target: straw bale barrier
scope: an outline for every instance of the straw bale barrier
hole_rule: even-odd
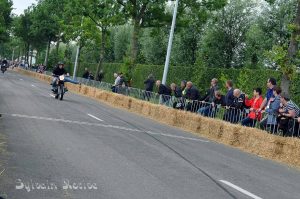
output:
[[[214,141],[238,148],[244,151],[255,154],[259,156],[294,166],[300,168],[300,139],[292,138],[286,138],[272,135],[258,129],[252,128],[248,128],[228,123],[220,120],[202,117],[193,113],[174,109],[164,106],[153,104],[122,95],[117,94],[84,85],[67,84],[68,89],[74,93],[89,97],[115,107],[125,109],[152,119],[181,129],[207,138]],[[24,70],[17,68],[19,69],[14,69],[19,73],[27,75],[48,83],[51,81],[51,77],[44,75]]]

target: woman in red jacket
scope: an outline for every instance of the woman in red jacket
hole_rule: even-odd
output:
[[[259,110],[261,105],[263,101],[262,93],[262,89],[260,88],[255,88],[253,94],[253,98],[249,100],[247,96],[245,102],[246,106],[251,107],[250,110],[250,114],[249,112],[248,117],[243,120],[242,121],[242,126],[254,127],[255,126],[257,121],[260,121],[262,117],[262,113]]]

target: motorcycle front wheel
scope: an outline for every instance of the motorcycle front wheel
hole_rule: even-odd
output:
[[[58,91],[59,94],[57,95],[60,95],[60,100],[63,100],[64,94],[64,86],[62,83],[59,87],[59,93]]]

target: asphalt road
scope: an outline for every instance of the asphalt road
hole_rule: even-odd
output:
[[[7,137],[8,155],[0,158],[7,160],[4,172],[0,171],[0,193],[10,199],[56,199],[60,198],[81,199],[189,199],[214,199],[241,198],[300,199],[300,172],[287,166],[263,159],[182,131],[125,111],[113,108],[84,97],[69,93],[65,97],[65,101],[57,101],[48,93],[51,86],[13,72],[9,72],[0,76],[0,112],[4,113],[0,121],[0,132]]]

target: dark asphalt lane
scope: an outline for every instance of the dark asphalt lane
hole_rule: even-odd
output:
[[[245,198],[300,199],[300,172],[289,167],[242,152],[237,150],[153,121],[135,114],[110,107],[87,98],[70,93],[66,95],[65,101],[58,101],[49,95],[49,85],[13,72],[9,72],[0,76],[0,112],[4,114],[0,121],[0,132],[8,138],[8,161],[4,172],[0,177],[0,193],[12,199],[52,198],[131,199],[185,199],[202,198],[207,199]],[[72,186],[64,187],[69,182]],[[81,182],[82,189],[77,188]]]

